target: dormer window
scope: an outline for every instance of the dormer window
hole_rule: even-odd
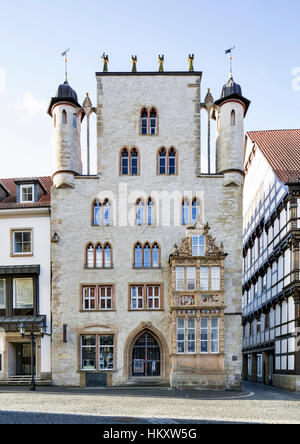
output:
[[[34,202],[34,185],[32,184],[27,184],[25,185],[21,185],[20,188],[20,202],[23,203]]]

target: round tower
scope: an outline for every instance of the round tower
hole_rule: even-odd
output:
[[[243,157],[244,135],[244,118],[250,105],[250,101],[242,96],[241,86],[234,82],[231,74],[228,82],[223,86],[221,98],[215,102],[216,108],[217,129],[216,140],[216,163],[217,173],[230,173],[243,171]]]
[[[56,187],[74,187],[74,175],[81,174],[81,158],[80,135],[80,130],[82,113],[81,112],[82,109],[78,102],[77,94],[70,86],[66,80],[64,83],[59,86],[55,97],[52,97],[48,110],[48,114],[53,118],[53,133],[54,155],[54,167],[53,182]]]

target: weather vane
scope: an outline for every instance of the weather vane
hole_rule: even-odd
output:
[[[65,57],[65,81],[67,81],[67,63],[68,61],[67,54],[70,49],[69,48],[60,54],[62,55],[60,56]]]
[[[236,47],[231,47],[233,48],[230,48],[226,50],[225,49],[225,54],[230,54],[229,58],[230,62],[230,75],[232,78],[232,50],[236,49],[234,48]]]

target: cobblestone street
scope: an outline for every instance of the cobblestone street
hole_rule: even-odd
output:
[[[144,424],[189,424],[196,423],[200,424],[219,423],[281,423],[300,424],[300,394],[287,392],[258,384],[244,383],[242,392],[184,391],[179,391],[164,389],[78,389],[51,387],[38,387],[36,392],[30,392],[27,387],[0,387],[0,424],[7,424]]]

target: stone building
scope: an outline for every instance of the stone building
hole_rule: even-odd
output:
[[[300,297],[299,256],[300,226],[300,130],[252,131],[246,134],[245,158],[244,225],[244,238],[243,311],[243,356],[244,360],[243,371],[244,378],[292,390],[300,391],[300,354],[299,347]]]
[[[202,73],[194,71],[191,58],[189,72],[164,72],[162,56],[158,72],[137,72],[134,58],[132,72],[107,72],[108,58],[104,57],[104,71],[96,73],[97,89],[97,103],[95,109],[87,95],[81,107],[75,92],[66,81],[51,100],[48,112],[53,119],[55,168],[53,176],[51,234],[58,241],[52,244],[52,316],[53,320],[52,375],[54,384],[75,386],[141,384],[165,384],[180,388],[186,387],[239,389],[241,382],[242,354],[241,335],[242,215],[244,118],[250,102],[242,96],[241,88],[231,78],[223,88],[221,98],[214,102],[209,91],[202,104],[200,94]],[[81,168],[80,126],[83,118],[88,118],[94,111],[97,118],[97,175],[83,175]],[[201,108],[205,108],[217,126],[216,159],[216,174],[203,174],[201,167]]]

